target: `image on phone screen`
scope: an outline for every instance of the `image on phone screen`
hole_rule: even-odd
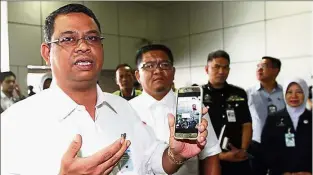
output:
[[[193,133],[197,134],[194,136],[197,136],[198,130],[196,127],[199,123],[199,121],[201,117],[201,96],[200,92],[189,92],[187,93],[178,93],[177,106],[176,112],[175,129],[175,133]]]

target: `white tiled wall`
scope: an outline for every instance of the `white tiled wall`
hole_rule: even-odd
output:
[[[120,58],[121,58],[120,62],[123,63],[128,63],[130,66],[135,67],[135,57],[137,49],[141,47],[141,39],[129,37],[120,37],[120,54],[121,54]]]
[[[237,27],[226,28],[224,31],[224,49],[230,54],[231,58],[231,62],[243,62],[247,61],[258,60],[263,56],[265,55],[265,27],[264,22],[256,22],[258,23],[253,23],[245,25],[235,26]]]
[[[199,34],[195,34],[190,36],[191,40],[191,66],[196,66],[205,65],[206,63],[207,58],[208,54],[208,51],[213,50],[217,50],[223,47],[223,30],[215,30],[217,31],[213,31]]]
[[[223,18],[224,23],[224,27],[228,27],[237,25],[241,24],[242,25],[253,22],[257,21],[264,20],[264,2],[260,1],[259,2],[243,1],[237,1],[233,2],[223,2],[223,8],[224,20]]]
[[[306,13],[304,14],[296,15],[279,19],[268,20],[266,24],[266,29],[267,37],[266,35],[267,43],[267,50],[268,54],[276,55],[279,57],[291,57],[306,56],[311,55],[312,51],[311,39],[312,31],[312,13]]]
[[[188,21],[189,15],[189,4],[186,2],[181,2],[183,3],[178,3],[172,4],[162,8],[160,8],[159,12],[161,13],[160,24],[161,39],[175,38],[176,37],[185,36],[189,34],[189,19]]]
[[[102,33],[109,34],[118,34],[118,3],[116,2],[107,1],[101,2],[102,1],[94,2],[89,2],[87,1],[83,3],[87,6],[94,12],[98,19],[100,23],[102,31]]]
[[[126,36],[141,37],[146,37],[147,33],[146,34],[147,23],[148,17],[147,19],[148,10],[145,6],[137,3],[129,2],[125,2],[123,3],[119,3],[119,12],[118,10],[119,18],[119,31],[120,35]]]
[[[162,42],[170,48],[174,57],[175,58],[174,63],[176,67],[189,67],[190,65],[190,59],[189,41],[189,37],[181,37],[183,38],[178,38]]]
[[[202,84],[207,82],[208,77],[204,71],[207,55],[214,50],[223,49],[230,53],[231,59],[231,70],[228,81],[246,88],[257,82],[255,78],[255,66],[264,54],[280,58],[283,64],[283,68],[279,77],[281,81],[287,77],[297,74],[309,81],[312,74],[313,61],[312,44],[312,26],[313,22],[312,15],[313,3],[308,1],[292,2],[239,1],[211,2],[170,2],[166,6],[152,7],[149,3],[108,1],[104,2],[77,1],[90,7],[96,14],[101,24],[103,34],[106,38],[104,42],[104,62],[103,69],[114,69],[117,64],[125,62],[134,66],[135,51],[144,44],[142,38],[146,38],[155,42],[160,42],[166,44],[172,49],[177,69],[175,77],[175,82],[177,87],[194,83]],[[68,3],[64,1],[51,1],[23,2],[8,2],[9,19],[10,65],[13,71],[23,72],[28,64],[43,64],[40,54],[40,45],[43,35],[41,30],[45,17],[55,9]],[[20,72],[17,77],[21,83],[27,76]]]
[[[191,34],[208,31],[208,30],[221,29],[223,24],[222,23],[222,2],[207,2],[203,1],[205,2],[190,3],[190,32]]]
[[[189,83],[207,83],[208,77],[204,71],[204,67],[208,54],[213,51],[219,49],[223,49],[229,53],[231,57],[231,69],[228,82],[247,88],[257,82],[255,75],[257,61],[263,56],[267,55],[280,58],[282,62],[282,70],[278,78],[281,83],[285,79],[291,76],[296,75],[303,77],[311,84],[313,83],[311,75],[313,75],[312,30],[313,21],[312,18],[312,11],[313,3],[308,1],[291,2],[291,1],[280,2],[250,1],[225,1],[223,2],[189,2],[189,5],[178,2],[169,6],[159,9],[163,16],[170,14],[167,18],[159,21],[164,30],[161,30],[161,42],[169,46],[175,53],[175,61],[180,60],[174,65],[178,67],[184,66],[176,76],[175,80],[177,85]],[[190,57],[181,56],[187,53],[185,44],[174,42],[181,39],[187,41],[188,36],[190,39],[189,45],[190,51]],[[189,80],[187,74],[190,73],[190,78]],[[186,74],[181,72],[186,70]],[[190,64],[189,69],[186,67]]]

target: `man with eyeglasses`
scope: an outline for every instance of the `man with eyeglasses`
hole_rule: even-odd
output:
[[[101,72],[103,61],[103,49],[100,25],[96,17],[92,11],[83,5],[79,4],[68,4],[51,13],[46,19],[44,29],[45,41],[41,46],[41,54],[47,64],[51,66],[53,81],[50,88],[12,106],[1,117],[1,175],[13,174],[26,175],[89,175],[102,174],[107,175],[111,173],[115,174],[148,175],[165,173],[171,174],[177,171],[185,160],[198,154],[206,143],[207,129],[207,121],[203,120],[199,127],[200,134],[195,143],[176,140],[171,136],[169,145],[158,141],[148,127],[144,125],[126,100],[122,98],[109,93],[103,93],[101,89],[97,84],[98,76]],[[169,126],[172,132],[174,125],[174,117],[169,115]]]
[[[218,136],[222,151],[219,155],[221,167],[222,175],[251,175],[251,172],[249,164],[247,150],[251,141],[252,131],[251,117],[248,106],[246,93],[242,88],[226,83],[230,68],[230,58],[228,53],[222,50],[217,50],[209,54],[207,60],[207,65],[205,66],[205,70],[209,77],[208,85],[203,85],[203,102],[205,106],[208,106],[209,110],[209,115],[215,132]]]
[[[281,67],[281,63],[279,59],[272,57],[268,56],[264,56],[261,60],[257,65],[256,76],[259,81],[260,82],[256,85],[247,89],[248,99],[249,108],[251,113],[253,128],[253,132],[252,141],[249,150],[254,157],[251,161],[251,165],[254,175],[261,175],[266,174],[267,171],[265,167],[261,157],[262,153],[260,146],[261,140],[261,135],[267,116],[285,108],[285,105],[283,93],[282,86],[277,83],[276,79],[280,71]]]
[[[127,100],[130,100],[135,97],[141,94],[141,92],[140,90],[136,90],[134,86],[134,77],[132,69],[129,64],[123,63],[125,64],[120,64],[116,67],[115,71],[116,83],[119,87],[120,90],[113,92],[113,94],[120,96]]]
[[[143,93],[139,96],[129,101],[135,110],[136,110],[142,121],[152,128],[158,139],[166,143],[170,143],[169,137],[170,135],[170,131],[168,127],[168,121],[166,116],[170,113],[175,113],[176,103],[176,96],[172,88],[175,72],[175,67],[173,67],[174,59],[171,50],[166,46],[159,44],[153,44],[144,46],[137,51],[136,58],[136,63],[138,70],[135,71],[135,75],[138,81],[143,86]],[[208,131],[207,142],[204,148],[199,155],[187,160],[177,173],[174,174],[179,175],[196,175],[200,174],[211,175],[216,175],[220,174],[218,155],[220,151],[219,145],[212,126],[208,118]]]

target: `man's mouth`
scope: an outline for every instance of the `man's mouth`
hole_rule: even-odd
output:
[[[80,61],[76,61],[75,64],[76,65],[83,66],[87,66],[92,64],[93,62],[94,61],[84,60],[78,60]]]

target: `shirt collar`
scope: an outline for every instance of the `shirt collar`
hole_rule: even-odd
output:
[[[283,91],[282,90],[282,86],[276,82],[276,87],[272,90],[275,90],[272,92],[279,90]],[[262,85],[261,84],[261,83],[257,84],[255,87],[255,91],[258,91],[263,89]]]
[[[55,109],[57,109],[54,114],[58,117],[58,120],[62,120],[69,116],[79,105],[73,100],[56,84],[51,84],[50,88],[46,90],[49,91],[50,91],[51,98],[50,96],[51,102],[52,104],[49,105],[56,107]],[[105,101],[104,94],[98,84],[97,86],[97,101],[95,107],[97,108],[101,106],[101,105],[105,103]]]
[[[225,80],[224,86],[222,88],[218,89],[214,88],[210,82],[209,80],[207,86],[210,90],[218,90],[216,91],[222,90],[228,87],[228,84]]]
[[[140,96],[144,99],[145,105],[149,107],[149,108],[153,106],[153,105],[162,104],[166,106],[171,106],[176,103],[175,99],[176,99],[175,93],[171,90],[159,101],[155,99],[146,92],[144,90]]]
[[[135,88],[132,89],[131,97],[135,97],[136,93],[135,95]],[[120,96],[123,97],[124,97],[123,92],[122,94],[122,90],[120,90]]]
[[[1,91],[1,98],[8,98],[2,90]]]

